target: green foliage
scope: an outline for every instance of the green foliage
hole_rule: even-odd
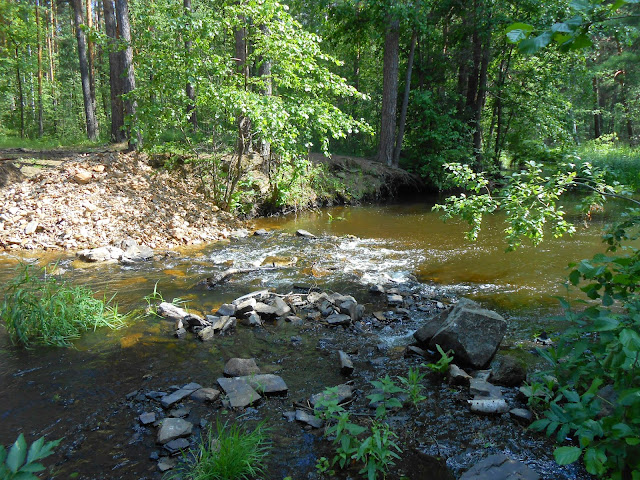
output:
[[[372,401],[380,402],[376,414],[376,418],[366,427],[351,421],[350,413],[338,403],[337,387],[327,388],[323,393],[322,399],[315,406],[315,414],[326,421],[328,425],[325,430],[325,435],[329,437],[333,436],[333,443],[336,448],[336,454],[332,461],[332,465],[337,465],[341,468],[346,468],[352,461],[361,462],[363,466],[359,472],[369,480],[376,480],[381,474],[383,479],[389,468],[395,464],[394,460],[399,458],[400,448],[395,441],[397,435],[391,431],[384,418],[389,408],[394,408],[402,403],[390,395],[404,391],[393,384],[392,380],[388,376],[380,382],[370,382],[385,393],[366,396]],[[329,467],[328,462],[321,462],[320,467],[324,473],[329,473]]]
[[[20,434],[18,438],[7,452],[4,446],[0,445],[0,480],[36,480],[39,478],[35,473],[44,471],[45,467],[39,461],[53,454],[54,449],[59,445],[61,439],[44,443],[46,442],[43,436],[28,446],[23,434]]]
[[[425,400],[427,397],[422,394],[424,390],[424,386],[421,382],[425,379],[425,374],[420,372],[418,368],[410,367],[406,377],[398,377],[399,381],[404,385],[404,388],[414,406],[417,407],[419,403]]]
[[[259,424],[254,430],[250,431],[235,424],[221,423],[218,420],[215,430],[210,426],[194,454],[196,460],[184,471],[178,471],[170,475],[169,478],[181,478],[191,480],[249,480],[264,474],[265,462],[270,450],[270,444],[267,438],[267,431],[263,424]]]
[[[436,344],[436,347],[441,356],[441,358],[435,363],[430,363],[423,365],[425,366],[434,372],[441,374],[447,374],[449,367],[449,365],[453,362],[454,358],[451,350],[446,352],[439,346],[441,345]]]
[[[584,144],[576,152],[576,157],[578,157],[580,162],[586,162],[606,172],[606,179],[608,183],[612,183],[616,181],[631,188],[635,191],[640,190],[640,153],[637,148],[630,147],[619,142],[616,135],[608,135]]]
[[[18,273],[14,279],[9,282],[0,309],[0,318],[5,324],[12,342],[29,347],[36,345],[70,346],[70,341],[78,337],[84,331],[105,326],[115,329],[125,326],[125,317],[117,312],[117,306],[108,301],[96,299],[92,291],[85,286],[74,286],[58,282],[55,278],[46,275],[46,271],[40,272],[43,276],[38,275],[33,266],[23,264],[19,268]]]
[[[404,389],[396,385],[392,379],[387,374],[383,379],[370,382],[378,390],[367,396],[371,405],[376,405],[376,418],[382,418],[386,417],[388,411],[400,408],[402,407],[402,401],[395,396],[396,394],[405,393]]]

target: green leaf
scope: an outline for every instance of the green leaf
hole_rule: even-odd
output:
[[[27,453],[27,444],[23,434],[20,434],[18,438],[12,446],[9,452],[6,460],[6,464],[9,469],[12,473],[17,473],[20,467],[24,463]]]
[[[557,32],[566,33],[570,33],[573,31],[572,30],[566,23],[562,22],[560,23],[556,23],[551,26],[551,31],[555,33]]]
[[[534,27],[530,25],[522,23],[514,23],[509,26],[506,30],[507,37],[511,43],[517,43],[527,38],[534,29]]]
[[[572,0],[569,5],[572,9],[580,11],[586,10],[592,7],[592,3],[587,0]]]
[[[526,54],[530,54],[535,53],[539,50],[547,46],[550,42],[552,38],[552,32],[548,31],[534,38],[528,38],[520,42],[518,46],[519,51]]]
[[[36,441],[32,443],[29,449],[26,463],[28,464],[35,461],[40,459],[40,453],[45,441],[44,437],[39,437]]]
[[[539,419],[533,422],[529,427],[531,430],[538,431],[542,431],[548,427],[550,420],[545,418],[542,419]]]
[[[619,321],[613,318],[607,317],[603,317],[605,318],[600,318],[595,321],[591,329],[592,331],[601,332],[616,330],[619,326]]]
[[[567,446],[563,446],[565,447],[560,447],[554,450],[554,457],[558,465],[567,465],[573,463],[579,459],[582,451],[579,447]]]

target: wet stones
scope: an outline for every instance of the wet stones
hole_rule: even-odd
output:
[[[286,394],[288,390],[287,385],[281,377],[273,374],[258,374],[256,375],[252,375],[241,377],[244,380],[255,390],[259,393],[266,395],[279,395]]]
[[[335,393],[327,393],[323,392],[315,394],[310,397],[309,401],[312,407],[315,407],[317,403],[327,399],[329,395],[331,399],[336,398],[338,405],[350,401],[353,397],[353,389],[350,385],[346,384],[341,384],[335,387]]]
[[[217,381],[228,397],[229,405],[232,408],[245,408],[260,401],[262,398],[249,384],[244,378],[235,377],[233,378],[219,378]]]
[[[348,354],[341,350],[338,351],[340,363],[340,370],[343,375],[351,375],[354,370],[354,366],[352,361]]]
[[[524,480],[540,480],[540,476],[526,465],[503,454],[496,454],[488,457],[475,465],[461,476],[459,480],[509,480],[513,479]]]
[[[189,396],[194,392],[202,388],[202,386],[198,384],[193,383],[184,386],[184,387],[164,397],[160,400],[161,404],[164,408],[169,408],[176,403]]]
[[[296,236],[298,236],[311,239],[316,238],[317,238],[315,235],[303,229],[300,229],[296,231]]]
[[[193,425],[192,423],[180,418],[165,418],[162,422],[160,429],[158,431],[156,439],[156,443],[163,445],[175,439],[188,436],[192,433]]]
[[[526,380],[527,372],[525,364],[512,356],[506,355],[498,355],[491,364],[491,372],[490,380],[494,383],[500,385],[512,387],[521,385]]]
[[[213,402],[218,399],[220,395],[220,391],[216,389],[210,388],[202,388],[193,392],[190,396],[190,398],[197,401],[206,402]]]
[[[416,332],[415,338],[424,345],[428,342],[429,349],[435,350],[438,344],[444,351],[453,350],[456,361],[475,368],[481,368],[488,364],[497,350],[506,332],[507,324],[503,317],[495,312],[483,308],[475,302],[462,298],[452,309],[437,316],[435,321],[430,321]],[[429,337],[434,330],[433,336]],[[439,323],[439,328],[435,330]]]

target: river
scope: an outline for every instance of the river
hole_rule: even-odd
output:
[[[38,252],[21,256],[11,253],[0,254],[0,281],[7,282],[20,259],[41,265],[55,262],[63,280],[86,284],[107,297],[114,293],[122,311],[146,308],[144,297],[156,290],[167,300],[179,297],[198,312],[207,313],[243,294],[266,287],[284,294],[299,285],[350,294],[366,305],[367,313],[382,308],[368,293],[370,284],[407,285],[421,295],[447,303],[460,296],[468,296],[503,314],[510,324],[505,345],[524,350],[538,332],[560,328],[552,318],[558,310],[554,295],[563,294],[568,263],[604,251],[600,236],[605,217],[580,226],[575,236],[548,240],[536,248],[526,244],[515,252],[505,253],[502,218],[493,216],[475,244],[464,239],[465,226],[457,222],[443,223],[428,203],[385,206],[339,207],[284,217],[255,220],[252,229],[267,229],[268,236],[239,235],[229,242],[169,252],[137,266],[88,265],[58,253]],[[280,479],[289,474],[296,479],[313,475],[315,462],[327,443],[298,426],[278,423],[279,415],[299,399],[345,380],[326,366],[332,345],[359,353],[362,382],[380,375],[372,360],[382,355],[389,359],[385,372],[397,373],[408,367],[401,351],[421,317],[346,341],[338,331],[288,325],[256,330],[239,327],[236,333],[208,343],[173,339],[171,327],[165,320],[147,316],[122,330],[89,332],[76,342],[74,349],[41,348],[29,351],[13,347],[0,329],[0,443],[8,444],[22,431],[31,441],[46,433],[49,438],[66,437],[53,463],[57,478],[159,478],[155,463],[147,460],[154,447],[150,431],[135,426],[140,406],[125,397],[128,393],[195,381],[213,387],[227,358],[252,356],[264,367],[263,371],[280,373],[286,380],[291,393],[287,399],[271,400],[247,416],[266,419],[278,425],[273,441],[277,449],[265,478]],[[487,450],[508,451],[532,465],[547,478],[589,478],[572,466],[558,469],[549,457],[549,444],[504,421],[459,417],[452,412],[461,406],[438,381],[430,382],[430,411],[422,414],[420,425],[433,433],[415,432],[412,452],[445,458],[447,466],[457,474]],[[196,285],[199,281],[229,268],[276,264],[283,267],[238,275],[211,291]],[[193,410],[192,417],[214,421],[217,415],[234,416],[231,412]],[[297,229],[305,229],[319,237],[313,240],[293,235]],[[302,342],[293,347],[290,338],[301,336]],[[407,457],[402,468],[415,460]]]

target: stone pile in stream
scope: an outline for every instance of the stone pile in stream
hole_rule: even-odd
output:
[[[270,322],[286,322],[296,325],[302,325],[306,320],[320,323],[329,326],[338,326],[349,327],[362,319],[365,311],[364,306],[358,303],[354,297],[337,293],[313,292],[302,294],[291,293],[286,295],[280,295],[264,289],[237,298],[231,303],[221,305],[213,315],[201,316],[183,309],[170,303],[164,302],[157,307],[157,314],[174,322],[176,338],[184,338],[189,331],[203,341],[212,340],[215,336],[232,330],[239,324],[250,327],[258,327]]]

